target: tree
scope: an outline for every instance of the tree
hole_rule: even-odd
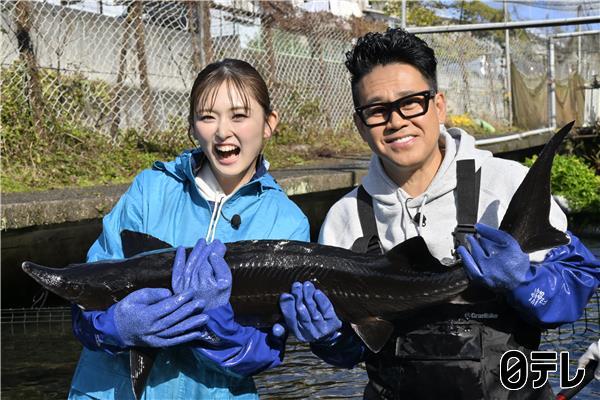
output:
[[[470,1],[461,0],[452,2],[447,8],[452,9],[459,13],[458,22],[462,24],[467,23],[477,23],[498,22],[502,22],[504,19],[504,14],[503,10],[494,8],[478,0]]]
[[[427,1],[406,1],[407,16],[406,19],[407,25],[416,26],[432,26],[440,23],[444,20],[436,14],[436,11],[447,7],[440,1],[431,0]],[[402,1],[398,0],[394,0],[387,3],[384,8],[384,13],[390,16],[401,17],[402,11]]]
[[[504,18],[503,10],[494,8],[478,0],[469,1],[459,0],[448,3],[436,0],[410,1],[406,0],[407,16],[407,25],[414,26],[433,26],[441,23],[444,21],[453,21],[459,24],[497,22],[502,22]],[[387,3],[384,8],[384,12],[388,15],[397,17],[401,17],[402,11],[402,1],[398,0],[394,0]],[[439,17],[440,11],[444,11],[449,17]]]

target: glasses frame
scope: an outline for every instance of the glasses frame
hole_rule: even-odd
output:
[[[434,98],[437,93],[434,89],[431,89],[414,93],[400,98],[392,102],[383,102],[375,103],[363,106],[355,107],[355,111],[363,123],[368,127],[375,127],[387,124],[389,121],[393,112],[396,111],[404,119],[409,119],[424,115],[428,112],[430,100]],[[399,106],[401,102],[414,96],[425,96],[425,101],[422,112],[409,116],[404,115]],[[362,112],[366,109],[376,106],[385,106],[387,110],[387,118],[383,122],[372,124],[367,123],[365,118]]]

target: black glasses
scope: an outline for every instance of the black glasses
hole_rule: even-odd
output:
[[[362,121],[367,127],[374,127],[386,124],[390,119],[393,111],[397,111],[403,119],[408,119],[423,115],[427,113],[429,106],[429,100],[435,96],[436,91],[432,90],[425,90],[427,91],[418,92],[398,99],[392,102],[387,102],[375,103],[364,106],[356,107],[355,110]]]

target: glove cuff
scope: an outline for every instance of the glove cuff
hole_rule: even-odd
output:
[[[339,339],[342,335],[342,333],[338,330],[333,332],[314,342],[312,343],[318,345],[316,346],[321,346],[326,347],[335,345]]]
[[[101,335],[97,334],[94,335],[97,343],[99,344],[106,344],[123,348],[128,347],[119,332],[116,322],[114,313],[117,304],[114,304],[105,311],[105,312],[98,315],[94,324],[98,331],[102,333]]]
[[[204,311],[205,314],[209,316],[209,318],[205,326],[202,329],[203,337],[199,339],[213,346],[225,346],[230,342],[241,335],[244,335],[247,330],[252,328],[244,327],[234,320],[233,310],[229,302],[226,305]]]

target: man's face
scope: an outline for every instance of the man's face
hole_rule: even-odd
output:
[[[435,173],[441,163],[442,155],[438,145],[438,141],[440,133],[439,126],[445,119],[446,114],[444,94],[438,93],[428,102],[428,109],[425,114],[408,119],[402,118],[397,111],[392,112],[389,121],[383,125],[372,127],[367,127],[356,113],[354,117],[354,121],[362,137],[369,145],[373,152],[379,156],[387,173],[396,181],[395,177],[405,177],[418,170],[431,170]],[[429,90],[429,85],[418,70],[411,65],[402,63],[393,63],[377,66],[360,80],[357,87],[360,106],[384,102],[392,102],[398,99],[412,94]]]

